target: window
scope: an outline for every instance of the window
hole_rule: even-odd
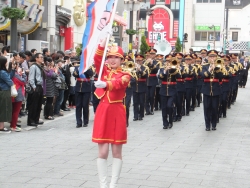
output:
[[[197,3],[220,3],[223,1],[221,0],[196,0]]]
[[[156,0],[156,4],[161,4],[165,5],[165,0]]]
[[[200,31],[196,31],[195,34],[195,41],[214,41],[214,32],[209,32],[205,31],[201,32]],[[220,32],[215,32],[215,41],[220,41]]]
[[[171,2],[170,9],[175,10],[175,9],[179,9],[180,4],[180,0],[171,0]]]
[[[232,41],[238,41],[238,32],[232,32]]]

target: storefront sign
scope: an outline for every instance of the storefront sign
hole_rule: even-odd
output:
[[[159,37],[160,35],[161,40],[165,39],[165,40],[169,41],[170,19],[168,12],[164,9],[160,8],[156,9],[154,9],[153,14],[148,20],[148,42],[150,46],[153,46]]]
[[[56,6],[56,13],[66,15],[64,16],[71,17],[72,15],[71,10],[60,6]]]
[[[207,31],[214,30],[213,26],[211,29],[211,26],[195,26],[195,30],[198,31]],[[218,31],[220,31],[220,26],[215,26],[215,30]]]

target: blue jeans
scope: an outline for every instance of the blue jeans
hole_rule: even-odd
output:
[[[54,109],[54,114],[59,114],[61,105],[63,101],[64,97],[64,90],[58,90],[59,94],[57,98],[56,97],[56,101]]]

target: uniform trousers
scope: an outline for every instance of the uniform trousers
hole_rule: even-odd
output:
[[[221,103],[222,108],[222,112],[223,116],[226,116],[227,109],[228,105],[229,95],[229,91],[224,91],[222,95],[222,105]]]
[[[233,91],[232,88],[230,88],[228,96],[228,108],[232,107],[231,106],[232,100],[232,95]]]
[[[161,109],[161,97],[159,93],[160,89],[160,87],[156,87],[155,99],[155,103],[154,106],[156,110]]]
[[[173,108],[174,100],[174,96],[161,96],[162,106],[162,112],[163,126],[168,126],[173,123]]]
[[[146,111],[147,113],[155,111],[154,110],[154,106],[155,96],[156,86],[147,86],[146,102]]]
[[[82,125],[82,118],[83,116],[83,121],[84,125],[87,125],[89,122],[89,104],[90,96],[91,92],[77,92],[75,93],[76,105],[76,120],[78,125]]]
[[[240,75],[239,86],[245,86],[247,81],[248,75],[246,74],[242,74]]]
[[[133,92],[132,88],[127,88],[126,93],[125,101],[126,113],[126,120],[128,126],[129,120],[129,110],[131,103],[131,99]]]
[[[192,98],[191,96],[192,102],[191,107],[194,109],[196,106],[196,99],[197,91],[196,87],[192,89]]]
[[[193,90],[193,88],[186,88],[186,114],[189,114],[190,108],[191,99]]]
[[[146,94],[145,92],[137,93],[138,92],[133,92],[133,97],[134,113],[134,118],[136,119],[140,117],[143,118],[144,116],[144,109]]]
[[[35,91],[31,94],[28,95],[28,96],[30,99],[28,107],[28,115],[27,124],[35,123],[39,122],[40,115],[42,106],[43,94],[43,89],[41,85],[37,85]]]
[[[206,128],[211,128],[211,123],[212,125],[212,127],[216,128],[218,114],[219,104],[220,96],[221,95],[213,96],[206,95],[204,93],[203,97],[204,113]]]
[[[177,117],[180,118],[182,117],[183,104],[184,100],[184,96],[185,92],[179,91],[178,90],[177,97],[177,101],[176,99],[177,103],[177,106],[176,104],[177,110]]]
[[[201,91],[202,85],[197,85],[197,92],[196,96],[197,102],[197,106],[199,106],[201,102]]]

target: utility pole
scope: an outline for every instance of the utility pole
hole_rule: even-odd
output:
[[[214,27],[214,34],[213,32],[214,40],[214,51],[215,49],[215,43],[216,39],[215,32],[215,25]]]
[[[226,35],[225,40],[225,54],[228,54],[229,52],[229,50],[226,50],[226,43],[228,40],[228,14],[229,10],[230,9],[226,8],[226,33],[225,37]]]
[[[14,18],[12,19],[11,20],[10,38],[11,42],[10,45],[10,52],[17,51],[17,42],[18,44],[17,37],[17,19]],[[13,8],[17,8],[17,0],[11,0],[11,7]]]

